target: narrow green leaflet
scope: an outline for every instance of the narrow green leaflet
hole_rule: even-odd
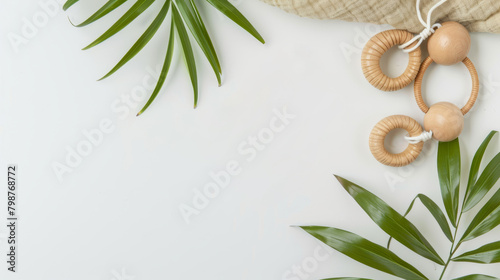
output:
[[[453,242],[453,236],[447,220],[446,217],[442,211],[436,203],[431,199],[425,195],[423,194],[418,194],[411,204],[404,216],[406,217],[412,209],[413,206],[416,199],[419,198],[422,203],[429,211],[433,216],[438,223],[443,232],[448,239],[452,242]]]
[[[498,242],[491,243],[483,246],[479,248],[465,253],[459,256],[452,259],[453,261],[458,262],[471,262],[484,264],[499,263],[500,261],[500,241],[496,241]]]
[[[192,0],[174,0],[175,3],[191,33],[204,53],[212,67],[217,78],[219,86],[221,85],[221,68],[216,52],[209,35],[198,11]]]
[[[373,268],[398,277],[409,280],[429,279],[415,268],[400,258],[396,254],[381,246],[363,238],[360,236],[350,232],[335,228],[316,226],[303,226],[302,229],[334,249],[344,254],[353,259]],[[339,279],[351,279],[349,278],[336,278]]]
[[[141,114],[149,107],[156,97],[161,89],[168,73],[171,63],[173,55],[175,38],[175,24],[173,18],[172,19],[171,28],[170,33],[166,56],[165,59],[159,79],[155,88],[149,99],[145,105],[142,109],[137,115],[138,116]]]
[[[475,184],[472,188],[469,196],[464,205],[464,212],[471,209],[480,202],[496,183],[500,177],[500,153],[498,153],[489,163],[485,168],[479,178]]]
[[[140,52],[156,33],[159,28],[163,22],[168,12],[170,5],[170,0],[166,0],[162,8],[155,19],[143,34],[136,42],[120,61],[105,75],[99,80],[101,80],[106,78],[113,74],[131,59],[139,52]]]
[[[486,275],[480,274],[472,274],[474,275],[470,275],[458,278],[452,279],[455,280],[500,280],[500,278],[498,278]]]
[[[194,107],[196,108],[198,100],[198,85],[196,65],[194,56],[191,44],[189,40],[189,37],[185,27],[178,10],[175,5],[172,5],[172,15],[181,43],[188,70],[191,80],[193,88],[194,94]]]
[[[490,231],[494,228],[500,224],[500,191],[499,189],[481,209],[476,215],[464,233],[462,238],[460,242],[468,241],[484,234]]]
[[[82,49],[84,50],[88,49],[97,45],[114,35],[125,27],[129,24],[147,9],[155,0],[138,0],[125,14],[104,33],[93,42],[84,48]]]
[[[443,232],[448,239],[452,242],[453,242],[453,236],[447,220],[445,215],[436,203],[431,199],[430,198],[423,194],[422,194],[417,195],[417,196],[425,207],[426,207],[433,216],[438,223]]]
[[[449,218],[453,226],[456,227],[459,201],[459,191],[461,168],[460,150],[458,138],[449,142],[440,142],[438,148],[437,164],[439,181],[444,204]]]
[[[343,178],[336,176],[336,177],[345,189],[356,201],[378,226],[392,237],[397,240],[402,244],[416,253],[441,265],[445,264],[439,255],[425,238],[411,222],[401,215],[382,200],[370,192],[359,186]]]
[[[443,232],[448,239],[453,243],[453,236],[445,215],[444,214],[437,204],[428,197],[422,194],[418,194],[411,202],[409,207],[403,216],[405,217],[409,214],[413,207],[416,200],[419,199],[422,203],[429,211],[433,216],[438,223]],[[390,237],[388,241],[387,248],[389,249],[391,243],[392,237]]]
[[[74,26],[78,27],[82,27],[90,24],[101,18],[112,11],[120,6],[128,0],[110,0],[105,4],[97,11],[83,22],[77,25]]]
[[[482,143],[476,152],[473,159],[470,170],[466,193],[465,197],[467,203],[467,199],[470,195],[472,188],[476,182],[478,176],[479,170],[483,157],[488,145],[491,140],[498,132],[499,131],[491,131],[488,136],[484,139]]]
[[[67,0],[63,6],[63,10],[65,11],[73,5],[79,1],[80,0]]]
[[[229,18],[248,32],[258,40],[262,43],[265,43],[265,40],[263,38],[248,20],[227,0],[205,0],[208,2]]]

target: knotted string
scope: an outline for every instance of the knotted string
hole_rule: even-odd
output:
[[[432,131],[426,132],[428,131],[424,131],[423,133],[417,136],[412,137],[408,136],[405,136],[405,139],[411,144],[417,144],[420,142],[424,142],[428,140],[432,139],[432,135],[433,135]]]
[[[413,51],[421,45],[421,43],[433,34],[437,28],[441,27],[441,24],[437,23],[432,25],[431,22],[432,16],[432,12],[438,7],[448,0],[442,0],[433,6],[429,11],[427,15],[427,21],[423,20],[420,10],[420,0],[416,0],[416,7],[417,13],[419,20],[424,27],[424,30],[409,41],[404,44],[400,45],[399,48],[408,53]],[[409,46],[418,40],[416,45],[409,49],[404,49]]]

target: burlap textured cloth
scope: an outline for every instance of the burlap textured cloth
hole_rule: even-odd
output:
[[[409,30],[410,32],[417,33],[421,32],[423,28],[417,17],[416,10],[416,0],[262,0],[265,2],[278,7],[288,12],[307,17],[322,19],[335,19],[356,22],[366,22],[380,24],[388,24],[396,28]],[[434,11],[432,15],[432,21],[437,23],[447,21],[456,21],[462,23],[469,31],[476,32],[485,32],[500,33],[500,0],[449,0]],[[422,0],[420,4],[420,9],[425,20],[428,11],[438,0]]]

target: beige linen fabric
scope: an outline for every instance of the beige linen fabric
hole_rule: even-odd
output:
[[[416,0],[262,0],[265,2],[278,7],[288,12],[307,17],[322,19],[334,19],[358,22],[367,22],[379,24],[388,24],[399,29],[405,29],[415,33],[421,32],[423,28],[417,17],[416,10]],[[458,21],[471,31],[476,32],[485,32],[500,33],[500,0],[449,0],[435,10],[432,17],[432,22]],[[428,11],[439,0],[421,0],[420,7],[425,21]]]

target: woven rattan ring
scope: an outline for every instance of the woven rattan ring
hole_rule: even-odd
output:
[[[380,66],[380,60],[383,54],[388,51],[391,47],[406,43],[414,37],[412,33],[402,30],[393,29],[381,32],[371,38],[365,46],[362,52],[361,58],[361,62],[363,73],[366,78],[372,85],[378,89],[386,91],[393,91],[401,89],[407,86],[414,80],[418,73],[421,61],[421,51],[420,47],[409,53],[409,62],[403,74],[396,78],[392,78],[384,74]],[[407,47],[408,48],[412,48],[415,43]]]
[[[421,91],[423,77],[428,67],[433,63],[433,58],[429,57],[424,60],[421,66],[420,70],[415,80],[414,88],[414,92],[417,104],[424,113],[428,113],[429,107],[425,103],[422,96],[422,89]],[[465,105],[461,110],[463,115],[467,114],[473,106],[477,99],[479,91],[479,80],[477,72],[473,64],[467,57],[462,61],[468,69],[470,73],[472,80],[472,90],[471,95],[469,99]]]
[[[422,127],[415,119],[402,115],[394,115],[385,118],[378,122],[372,130],[369,139],[369,145],[371,152],[376,159],[383,164],[390,166],[398,167],[408,165],[416,159],[422,150],[424,142],[420,142],[416,144],[409,144],[407,148],[402,152],[397,154],[393,154],[387,151],[384,145],[384,141],[389,132],[395,129],[400,128],[406,130],[410,137],[419,136],[422,132]]]

